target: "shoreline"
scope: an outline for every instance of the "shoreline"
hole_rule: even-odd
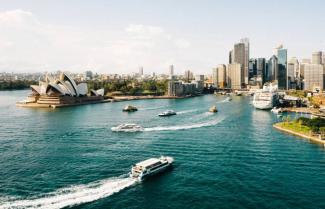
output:
[[[286,133],[289,134],[296,136],[298,136],[302,138],[306,139],[311,142],[316,142],[314,143],[322,144],[325,148],[325,140],[322,140],[317,137],[313,136],[300,133],[294,131],[286,128],[281,127],[280,124],[282,123],[275,123],[277,124],[273,124],[273,128],[277,129],[278,130]]]
[[[113,100],[112,102],[128,101],[135,100],[139,100],[156,99],[182,99],[195,97],[200,96],[204,95],[203,94],[201,95],[197,95],[181,96],[182,97],[176,96],[169,96],[165,95],[161,96],[112,96]]]

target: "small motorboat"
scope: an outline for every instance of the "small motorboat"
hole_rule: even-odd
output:
[[[158,116],[163,117],[176,115],[177,113],[174,111],[172,110],[168,110],[162,113],[158,114]]]
[[[216,106],[212,106],[209,110],[209,112],[215,113],[219,111],[217,109]]]
[[[128,105],[124,107],[123,110],[125,112],[133,112],[138,110],[137,107],[130,105]]]
[[[175,160],[171,157],[166,157],[162,156],[159,158],[151,158],[144,161],[138,163],[132,166],[131,170],[130,177],[135,179],[139,181],[141,181],[150,176],[155,175],[164,171],[171,167],[174,161]]]
[[[122,124],[116,127],[112,127],[111,130],[115,132],[139,132],[144,131],[144,128],[142,126],[135,124]]]
[[[279,114],[283,113],[283,109],[282,108],[278,108],[274,107],[275,108],[271,109],[271,112],[275,114]]]
[[[231,101],[233,99],[231,97],[227,97],[226,100],[227,101]]]

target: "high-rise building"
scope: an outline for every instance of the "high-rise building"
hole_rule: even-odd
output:
[[[323,59],[322,61],[323,57],[322,52],[320,51],[316,52],[315,51],[312,55],[312,64],[323,64]]]
[[[299,63],[297,58],[293,57],[288,61],[287,70],[288,88],[291,89],[296,89],[296,87],[299,87],[300,89],[300,76],[299,67]]]
[[[174,67],[175,66],[171,65],[169,67],[169,77],[172,78],[174,74]]]
[[[89,70],[85,72],[85,80],[92,80],[93,78],[93,72]]]
[[[227,79],[227,74],[226,65],[221,64],[223,65],[218,65],[217,69],[218,71],[218,87],[221,88],[225,88],[227,83],[226,77]]]
[[[257,60],[253,58],[249,60],[249,78],[253,78],[257,76],[257,67],[256,69]]]
[[[184,80],[187,82],[191,82],[189,81],[193,80],[193,74],[190,70],[186,70],[184,74]]]
[[[273,81],[278,82],[277,80],[278,74],[278,58],[274,55],[269,59],[268,64],[267,76],[266,76],[268,81],[273,82]]]
[[[143,67],[141,67],[143,66],[139,67],[139,75],[142,76],[143,74]]]
[[[238,63],[228,64],[227,82],[228,86],[229,87],[233,89],[241,89],[242,87],[242,68],[241,64]]]
[[[204,83],[204,75],[195,75],[195,80],[198,81],[203,81]]]
[[[247,84],[248,84],[249,78],[249,69],[250,49],[249,39],[248,38],[244,38],[240,40],[240,43],[243,43],[245,46],[245,53],[244,58],[245,56],[244,63],[244,67],[243,65],[244,73],[243,75],[244,79],[244,83]]]
[[[278,83],[278,88],[281,89],[286,89],[288,88],[287,77],[287,49],[281,48],[279,49],[278,50],[278,55],[277,53],[278,61],[278,73],[277,77]]]
[[[241,68],[241,84],[244,84],[245,82],[245,76],[244,78],[245,72],[245,65],[246,61],[245,50],[245,44],[243,43],[236,43],[234,46],[234,53],[233,63],[235,63],[240,64]]]
[[[256,77],[256,81],[260,83],[260,85],[261,85],[268,81],[266,69],[266,63],[265,58],[258,58],[256,61],[256,68],[257,72]]]
[[[231,50],[229,53],[229,64],[232,64],[234,61],[234,50]]]
[[[319,91],[323,90],[324,86],[324,69],[323,65],[319,64],[304,64],[304,90],[317,91]]]
[[[217,68],[213,68],[212,71],[212,82],[214,87],[218,88],[218,69]]]

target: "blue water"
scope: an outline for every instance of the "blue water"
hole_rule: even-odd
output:
[[[65,207],[84,208],[130,208],[140,209],[153,208],[157,209],[176,208],[325,208],[325,148],[296,137],[284,134],[273,129],[272,124],[278,120],[270,111],[259,111],[250,106],[250,97],[235,97],[229,102],[224,101],[225,97],[211,95],[179,100],[147,100],[100,104],[58,109],[37,109],[19,108],[14,105],[16,101],[23,100],[29,91],[0,91],[0,208],[61,208]],[[142,160],[166,154],[175,158],[175,165],[172,170],[137,184],[127,176],[131,165]],[[111,127],[127,122],[137,123],[146,128],[143,133],[117,133],[111,131]],[[158,118],[157,114],[168,109],[178,111],[178,115],[167,118]],[[134,113],[125,113],[120,110],[128,103],[139,107],[139,111]],[[219,110],[217,114],[207,113],[208,108],[216,104]]]

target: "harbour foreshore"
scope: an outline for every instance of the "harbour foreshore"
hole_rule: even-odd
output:
[[[273,125],[274,128],[280,131],[297,136],[307,139],[312,142],[318,143],[323,145],[325,148],[325,140],[320,139],[318,136],[314,136],[310,134],[309,135],[301,133],[291,130],[287,128],[281,127],[281,124],[283,123],[277,123]]]
[[[300,113],[312,114],[320,112],[318,111],[320,110],[315,108],[299,107],[290,107],[286,108],[282,108],[283,110],[283,112],[287,112]]]

